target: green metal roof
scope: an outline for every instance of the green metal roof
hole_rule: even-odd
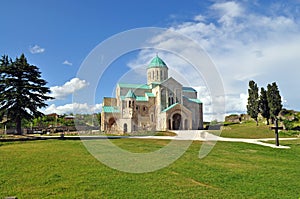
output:
[[[120,96],[121,100],[125,100],[125,96]]]
[[[180,103],[176,103],[172,105],[163,110],[162,112],[166,112],[174,107],[178,104]]]
[[[143,96],[137,96],[136,99],[136,101],[148,101],[148,98]]]
[[[119,113],[120,112],[117,107],[111,106],[103,106],[102,109],[105,113]]]
[[[125,98],[136,98],[136,94],[135,96],[134,92],[132,92],[131,88],[126,95]]]
[[[191,102],[198,103],[198,104],[202,103],[201,100],[200,100],[196,98],[189,98],[185,96],[183,96],[184,98]]]
[[[136,96],[136,101],[148,101],[148,98],[144,96]],[[126,97],[124,96],[120,96],[121,100],[125,100]]]
[[[189,98],[188,100],[199,104],[202,103],[199,99],[195,99]]]
[[[126,88],[141,89],[152,89],[146,84],[133,84],[119,83],[118,85],[122,88]]]
[[[145,94],[149,97],[155,97],[155,94],[153,93],[146,92]]]
[[[185,92],[197,92],[194,88],[190,87],[182,87],[182,90]]]
[[[166,63],[160,58],[156,55],[156,57],[154,57],[148,66],[148,68],[152,68],[163,67],[167,67]]]

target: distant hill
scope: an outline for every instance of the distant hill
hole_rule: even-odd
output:
[[[279,118],[280,124],[281,125],[283,126],[285,130],[295,130],[300,131],[300,112],[298,111],[283,109],[282,110],[279,114]],[[233,114],[225,117],[225,123],[241,123],[247,121],[251,121],[253,120],[249,115],[245,114]],[[260,114],[258,118],[258,120],[261,122],[259,123],[264,123],[266,120]]]

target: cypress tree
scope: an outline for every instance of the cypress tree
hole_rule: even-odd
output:
[[[278,118],[277,117],[279,113],[282,109],[282,102],[278,87],[276,83],[276,82],[271,83],[273,84],[268,84],[267,89],[267,98],[269,109],[270,116],[274,122],[274,120]]]
[[[278,125],[278,119],[277,117],[279,113],[282,109],[282,103],[281,98],[277,84],[274,81],[271,86],[271,84],[268,84],[267,89],[267,95],[268,103],[270,110],[270,116],[272,119],[272,123],[275,123],[275,136],[276,146],[279,146],[279,142]]]
[[[266,118],[267,121],[267,125],[269,125],[270,113],[270,109],[268,103],[267,92],[262,86],[260,95],[259,100],[259,110],[261,114],[264,118]]]
[[[256,83],[252,80],[250,81],[249,82],[248,97],[247,112],[250,116],[252,118],[256,121],[257,126],[258,125],[258,121],[257,119],[259,111],[259,103],[258,88]]]

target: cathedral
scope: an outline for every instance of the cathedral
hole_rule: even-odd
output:
[[[109,97],[104,97],[102,106],[101,119],[101,131],[120,133],[131,133],[139,131],[157,131],[203,129],[203,103],[198,99],[196,90],[191,87],[185,87],[173,78],[168,76],[168,67],[162,59],[156,55],[147,67],[147,84],[118,83],[116,89],[116,94],[115,98]]]

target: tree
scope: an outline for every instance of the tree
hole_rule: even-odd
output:
[[[270,116],[273,121],[276,119],[279,113],[282,109],[282,103],[280,94],[276,82],[271,83],[273,84],[268,84],[267,89],[267,99],[269,107],[270,112]]]
[[[45,86],[47,82],[41,78],[41,73],[37,66],[31,65],[28,63],[26,58],[23,53],[19,58],[17,58],[13,61],[6,56],[2,56],[2,58],[0,61],[0,118],[2,118],[5,114],[11,121],[15,122],[17,134],[22,134],[22,119],[32,120],[34,117],[38,117],[44,114],[38,110],[48,105],[45,102],[46,100],[53,99],[52,97],[45,95],[50,92],[49,88]]]
[[[259,111],[259,103],[258,88],[256,83],[252,80],[250,81],[249,82],[249,87],[248,92],[249,96],[248,97],[247,112],[250,116],[252,118],[255,120],[257,125],[258,125],[258,121],[257,119]]]
[[[270,116],[273,124],[275,121],[275,127],[276,145],[279,146],[279,142],[278,127],[278,119],[277,117],[279,113],[282,109],[282,103],[280,94],[278,88],[277,84],[274,81],[271,86],[271,84],[268,84],[267,89],[267,95],[268,103],[270,110]]]
[[[97,118],[96,126],[101,126],[101,113],[98,113],[96,114]]]
[[[270,109],[268,103],[267,92],[262,86],[260,95],[259,100],[259,110],[262,116],[267,119],[267,125],[269,125],[270,113]]]

